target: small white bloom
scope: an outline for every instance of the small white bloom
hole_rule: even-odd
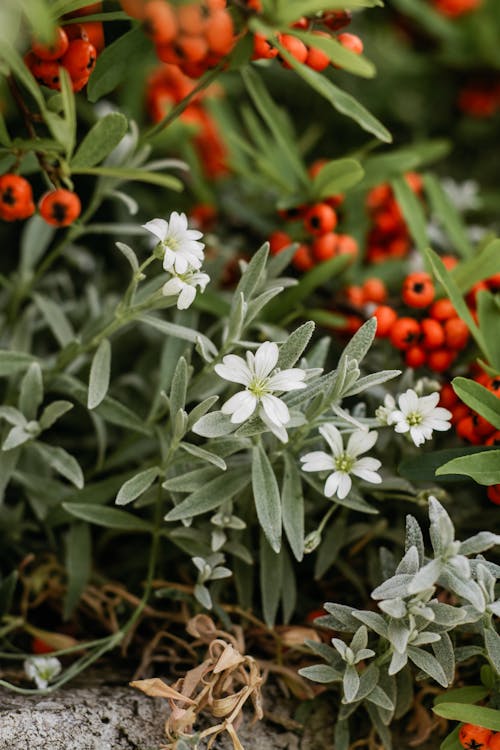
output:
[[[324,493],[327,498],[337,495],[339,499],[345,498],[351,490],[352,485],[351,474],[371,483],[379,483],[383,480],[377,472],[381,465],[380,460],[370,457],[358,458],[359,455],[371,449],[377,441],[378,435],[376,431],[367,432],[363,430],[356,430],[350,436],[346,447],[344,447],[341,433],[334,425],[326,424],[318,429],[331,449],[332,455],[322,451],[314,451],[301,457],[303,471],[307,472],[326,471],[334,471],[327,477],[324,488]]]
[[[232,396],[222,407],[222,412],[231,416],[231,423],[239,424],[251,417],[257,408],[259,416],[282,442],[287,442],[288,438],[285,427],[290,421],[289,409],[282,400],[273,394],[273,392],[285,392],[305,388],[305,372],[297,367],[274,372],[278,361],[279,351],[277,344],[273,342],[263,342],[254,354],[250,351],[246,351],[246,360],[239,356],[230,354],[225,356],[222,364],[217,364],[214,369],[219,376],[226,380],[244,385],[245,389]]]
[[[473,180],[467,180],[461,183],[457,182],[450,178],[445,178],[441,180],[441,185],[456,208],[461,212],[473,209],[480,208],[479,189],[478,183]]]
[[[396,408],[396,404],[395,400],[392,395],[386,393],[383,405],[380,405],[376,410],[375,415],[379,422],[383,425],[389,425],[389,417]]]
[[[175,211],[171,213],[168,223],[165,219],[154,219],[142,226],[158,239],[164,251],[163,266],[167,271],[183,274],[190,270],[197,270],[201,267],[204,256],[203,252],[204,244],[198,240],[203,236],[200,231],[188,228],[187,216],[183,213],[179,214]]]
[[[440,393],[436,392],[420,398],[413,389],[409,389],[398,397],[399,409],[395,409],[388,415],[387,423],[394,426],[395,432],[409,434],[416,447],[431,439],[433,430],[445,431],[451,428],[450,420],[452,416],[450,411],[442,407],[437,407]]]
[[[163,285],[162,290],[163,295],[168,296],[177,296],[177,308],[180,310],[187,309],[192,303],[196,296],[197,285],[202,293],[211,279],[208,275],[202,272],[196,271],[188,271],[184,274],[180,274],[174,275]]]
[[[55,657],[39,656],[37,657],[31,657],[24,662],[24,670],[28,678],[34,681],[39,689],[45,689],[52,680],[61,672],[62,666],[60,661]]]

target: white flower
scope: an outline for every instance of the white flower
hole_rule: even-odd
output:
[[[399,433],[408,433],[416,446],[423,444],[427,440],[431,439],[433,430],[444,431],[450,429],[451,425],[449,421],[452,416],[450,411],[442,407],[437,407],[440,393],[436,392],[420,398],[413,389],[409,389],[404,393],[398,396],[399,409],[395,409],[387,416],[387,423],[394,426],[395,431]]]
[[[187,271],[186,273],[174,275],[163,285],[162,290],[163,295],[168,296],[177,296],[177,308],[180,310],[187,309],[192,303],[196,296],[197,285],[202,293],[210,280],[208,275],[199,271]]]
[[[371,449],[377,440],[379,434],[375,431],[367,432],[363,430],[356,430],[350,436],[346,447],[344,447],[341,434],[337,428],[330,424],[325,424],[318,429],[331,449],[332,455],[322,451],[315,451],[304,455],[300,459],[303,463],[302,469],[307,472],[326,471],[334,471],[327,477],[324,488],[324,493],[327,498],[337,495],[339,499],[345,498],[351,490],[352,485],[351,474],[371,483],[379,483],[383,480],[377,472],[381,465],[380,460],[370,457],[358,458],[359,455]]]
[[[190,270],[197,270],[201,267],[204,256],[203,252],[204,244],[198,240],[203,236],[200,231],[188,228],[187,216],[183,213],[180,214],[174,211],[171,214],[168,222],[163,219],[155,219],[142,226],[156,237],[164,251],[163,266],[167,271],[183,274]]]
[[[396,404],[395,400],[392,395],[386,393],[383,405],[380,405],[376,410],[375,415],[379,422],[383,425],[389,425],[389,417],[396,408]]]
[[[36,657],[31,657],[24,662],[24,670],[28,678],[34,681],[39,689],[45,689],[48,685],[61,671],[61,662],[55,657],[40,656]]]
[[[277,437],[283,442],[287,442],[288,437],[284,426],[291,420],[288,408],[282,400],[273,394],[273,392],[282,392],[305,388],[304,378],[306,373],[297,367],[274,372],[279,356],[279,349],[275,342],[263,342],[254,354],[250,351],[246,351],[246,360],[236,355],[226,355],[223,359],[223,363],[216,365],[214,369],[219,376],[226,380],[244,385],[245,389],[232,396],[222,407],[222,412],[231,416],[231,423],[239,424],[248,419],[259,406],[258,414]]]

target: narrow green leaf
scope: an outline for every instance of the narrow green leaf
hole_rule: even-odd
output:
[[[426,218],[420,201],[408,184],[403,176],[393,179],[391,183],[396,199],[401,209],[409,229],[418,249],[422,252],[427,248],[429,243],[427,237]]]
[[[144,493],[153,483],[160,473],[160,468],[155,466],[141,471],[123,484],[118,493],[115,502],[118,505],[122,506],[131,503]]]
[[[284,470],[281,494],[282,502],[283,526],[290,546],[295,557],[299,562],[302,560],[304,552],[304,501],[300,473],[297,467],[295,458],[287,452],[283,453],[284,465]]]
[[[471,705],[467,703],[449,703],[445,702],[434,706],[433,709],[434,713],[444,718],[473,724],[480,726],[485,727],[494,731],[500,731],[500,711],[487,707]]]
[[[66,540],[66,560],[67,586],[64,600],[63,619],[67,620],[71,617],[88,582],[90,577],[92,563],[91,554],[91,541],[90,528],[86,523],[71,523]]]
[[[26,370],[35,359],[33,356],[24,352],[20,352],[7,350],[0,350],[0,376],[9,376],[23,370]]]
[[[62,348],[73,340],[75,336],[72,325],[63,311],[62,306],[45,296],[36,292],[33,296],[35,303],[45,319],[54,336]]]
[[[482,416],[498,430],[500,430],[500,400],[486,388],[475,381],[462,377],[457,377],[452,381],[452,385],[455,392],[464,403]]]
[[[323,165],[321,169],[315,177],[311,186],[312,196],[314,200],[319,201],[337,194],[342,193],[354,185],[360,182],[364,175],[363,169],[358,161],[349,158],[332,160]]]
[[[62,448],[39,442],[35,442],[33,446],[45,462],[55,470],[59,474],[67,479],[79,489],[82,489],[84,485],[84,479],[82,470],[76,459]]]
[[[440,746],[440,750],[462,750],[463,747],[458,738],[460,727],[458,726],[444,739]]]
[[[500,450],[490,450],[471,455],[459,457],[452,460],[439,467],[436,471],[437,476],[449,474],[462,474],[471,477],[479,484],[487,486],[500,483]]]
[[[490,292],[485,290],[481,290],[477,297],[479,328],[483,335],[489,364],[498,372],[500,372],[500,338],[498,335],[498,331],[500,324],[500,307],[498,303],[498,295],[494,295]]]
[[[200,340],[203,341],[206,349],[212,356],[217,356],[217,349],[210,339],[197,331],[190,328],[166,321],[149,315],[145,315],[140,318],[141,321],[165,334],[188,341],[195,344]]]
[[[443,481],[447,482],[456,481],[465,481],[461,476],[457,474],[453,476],[448,475],[442,478],[435,475],[436,470],[446,462],[458,457],[484,452],[484,447],[476,446],[462,446],[464,447],[447,449],[430,452],[414,457],[405,458],[398,466],[398,473],[403,477],[411,481],[430,481],[428,482]]]
[[[188,443],[180,442],[179,447],[191,455],[204,461],[210,463],[224,471],[227,469],[226,463],[220,456],[202,448],[199,446]]]
[[[137,27],[120,36],[113,42],[106,46],[105,50],[99,55],[97,62],[87,87],[87,94],[90,101],[95,102],[115,89],[127,76],[131,67],[139,60],[147,55],[151,48],[151,43],[138,25]]]
[[[103,339],[99,345],[96,351],[91,364],[89,380],[87,404],[87,409],[93,409],[100,405],[107,393],[109,387],[111,364],[111,346],[108,339]]]
[[[54,236],[55,231],[55,227],[48,224],[36,213],[24,225],[21,236],[20,252],[21,252],[20,272],[22,277],[26,277],[29,273],[36,265],[49,246]]]
[[[172,381],[169,399],[170,401],[170,410],[171,418],[173,421],[179,410],[185,408],[188,382],[188,370],[187,363],[184,357],[179,357]]]
[[[115,245],[128,261],[132,269],[133,273],[136,273],[139,268],[139,263],[136,255],[133,249],[124,243],[120,242],[116,242]]]
[[[128,127],[128,122],[126,117],[122,113],[112,112],[97,121],[87,133],[82,141],[71,162],[71,168],[78,167],[92,167],[100,163],[120,142],[127,131]]]
[[[274,626],[282,592],[283,576],[283,556],[274,551],[270,546],[265,535],[261,532],[260,539],[260,553],[259,557],[260,561],[260,587],[264,619],[269,628]]]
[[[165,516],[165,521],[176,521],[181,520],[205,513],[218,507],[223,503],[242,491],[249,483],[250,477],[239,469],[233,469],[209,481],[182,501]]]
[[[252,257],[241,277],[234,293],[233,299],[237,299],[241,293],[247,303],[250,300],[264,277],[266,264],[269,254],[269,243],[266,241]]]
[[[466,227],[459,212],[453,203],[437,178],[431,174],[426,174],[424,177],[425,192],[430,202],[432,212],[446,231],[451,241],[454,248],[465,258],[470,257],[472,249],[467,233]]]
[[[462,293],[466,293],[478,282],[500,273],[500,240],[497,239],[490,242],[472,257],[458,264],[451,272],[451,276]]]
[[[315,329],[315,325],[312,321],[308,321],[291,333],[286,341],[280,346],[277,367],[284,369],[292,368],[298,361],[308,344]]]
[[[126,531],[152,532],[152,525],[136,515],[125,511],[107,507],[77,503],[66,502],[61,505],[65,510],[73,516],[80,519],[99,526]]]
[[[272,466],[261,444],[254,446],[252,456],[252,487],[257,515],[262,529],[273,551],[279,553],[281,545],[282,522],[281,503],[279,488]]]
[[[169,175],[148,171],[144,169],[140,169],[124,167],[98,166],[93,167],[77,167],[72,169],[72,174],[82,174],[113,178],[119,182],[134,181],[144,182],[178,192],[183,191],[183,183],[176,177]]]
[[[63,66],[59,66],[59,73],[61,88],[61,95],[64,118],[64,127],[58,129],[58,140],[64,144],[66,156],[69,160],[74,149],[76,138],[76,130],[77,126],[75,100],[71,79],[67,70]]]
[[[44,430],[49,429],[59,418],[72,409],[74,405],[70,402],[65,400],[56,400],[47,406],[42,413],[39,421],[41,429]]]
[[[490,692],[488,688],[481,685],[476,686],[470,686],[449,690],[436,696],[434,700],[434,705],[438,705],[442,703],[447,703],[451,702],[456,703],[476,703],[486,697]]]
[[[374,65],[364,57],[353,52],[345,47],[332,37],[324,37],[313,33],[292,28],[290,34],[297,37],[309,47],[322,50],[336,66],[346,71],[366,78],[370,78],[374,77],[376,71]]]
[[[33,362],[29,367],[21,382],[20,388],[19,405],[19,410],[23,413],[27,420],[31,420],[35,419],[39,408],[43,400],[43,384],[42,371],[38,362]]]

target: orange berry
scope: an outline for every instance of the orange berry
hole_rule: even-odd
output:
[[[67,70],[70,76],[74,80],[78,80],[86,76],[88,77],[94,69],[97,57],[97,53],[95,47],[89,42],[82,39],[75,39],[70,42],[67,51],[61,59],[61,63]]]
[[[343,329],[347,334],[353,335],[357,332],[362,325],[364,321],[361,317],[357,315],[350,314],[346,316],[346,323]]]
[[[203,36],[193,36],[185,34],[181,34],[176,39],[173,48],[176,54],[180,57],[182,61],[187,61],[196,63],[202,61],[208,52],[208,44],[206,40]]]
[[[422,333],[422,345],[427,350],[432,350],[437,349],[443,346],[445,342],[445,333],[441,324],[433,318],[425,318],[420,322]]]
[[[456,316],[445,321],[444,325],[444,329],[446,344],[450,349],[459,350],[463,349],[467,344],[469,336],[469,331],[465,322]]]
[[[392,191],[390,185],[386,183],[383,183],[371,189],[367,195],[366,202],[367,207],[372,211],[381,209],[388,201],[392,195]]]
[[[473,414],[472,416],[474,425],[475,427],[476,433],[482,437],[488,437],[495,431],[495,427],[479,414]]]
[[[163,0],[149,0],[144,8],[143,17],[146,31],[153,39],[155,44],[162,45],[170,43],[175,39],[178,32],[178,26],[177,17],[171,5]]]
[[[344,48],[358,55],[362,54],[364,46],[362,41],[357,35],[345,32],[338,35],[337,40]]]
[[[456,425],[456,429],[457,435],[468,442],[473,445],[478,445],[482,444],[482,438],[477,434],[473,420],[472,414],[461,419]]]
[[[318,236],[332,231],[335,227],[337,223],[337,215],[333,208],[332,208],[325,203],[319,203],[312,206],[306,211],[304,219],[304,225],[307,231],[314,235]]]
[[[447,270],[452,270],[458,263],[458,259],[455,257],[450,255],[446,255],[441,257],[441,262],[442,260],[443,264]]]
[[[450,383],[444,383],[441,388],[440,395],[439,406],[449,409],[455,406],[459,402],[458,397]]]
[[[308,53],[306,45],[299,39],[291,35],[283,34],[281,38],[281,43],[288,53],[294,57],[298,62],[305,63]],[[279,56],[284,68],[292,69],[292,65],[286,60]]]
[[[366,300],[375,303],[383,303],[387,298],[387,290],[384,282],[380,278],[372,277],[365,280],[363,284],[363,289]]]
[[[45,44],[35,38],[32,43],[32,49],[35,55],[40,59],[46,61],[51,61],[56,60],[63,56],[67,50],[69,43],[68,35],[64,29],[58,26],[55,31],[54,39],[49,44]]]
[[[145,5],[144,0],[119,0],[123,11],[132,17],[141,20],[144,18]]]
[[[450,300],[445,298],[434,301],[429,310],[429,315],[436,320],[443,321],[456,317],[456,312],[454,307]]]
[[[431,304],[434,298],[435,291],[433,282],[429,274],[422,272],[410,273],[403,282],[402,293],[403,300],[408,306],[413,308],[422,309]]]
[[[64,227],[73,223],[80,214],[81,210],[81,205],[80,200],[76,193],[63,188],[59,188],[45,193],[40,200],[38,206],[40,214],[47,223],[59,227]]]
[[[34,57],[29,66],[31,71],[38,83],[52,89],[59,90],[60,88],[60,75],[59,71],[60,63],[59,61],[44,61]]]
[[[461,744],[467,750],[487,750],[489,742],[493,734],[493,732],[489,729],[471,724],[463,724],[460,729],[458,737]]]
[[[346,299],[352,306],[357,307],[361,307],[366,300],[364,292],[362,286],[352,285],[346,287],[344,291]]]
[[[391,343],[398,349],[405,351],[409,349],[413,346],[418,343],[420,336],[420,324],[413,318],[407,317],[403,317],[396,320],[393,325],[390,334]]]
[[[337,254],[338,244],[338,240],[337,235],[333,232],[329,232],[327,233],[315,238],[312,244],[311,249],[313,255],[316,260],[320,262],[323,261],[328,260]]]
[[[42,639],[38,637],[33,637],[31,645],[31,651],[33,654],[40,655],[51,653],[55,650],[53,647],[48,644]]]
[[[358,244],[354,237],[347,234],[337,234],[337,253],[340,255],[350,255],[354,257],[358,254],[359,251]]]
[[[457,425],[461,420],[470,415],[470,410],[464,403],[459,403],[454,406],[449,408],[452,413],[452,418],[451,420],[452,424]]]
[[[487,492],[488,499],[495,504],[500,505],[500,484],[496,484],[488,487]],[[488,747],[488,750],[500,750],[500,732],[495,734],[493,738],[490,739]]]
[[[285,248],[292,244],[293,240],[288,234],[282,231],[278,230],[271,234],[269,238],[270,248],[270,254],[274,255],[278,253]]]
[[[409,348],[405,353],[405,362],[407,366],[415,369],[425,364],[427,358],[427,354],[425,350],[420,346],[416,345]]]
[[[179,28],[182,32],[196,36],[203,34],[205,30],[205,26],[208,19],[208,15],[206,11],[200,3],[191,3],[175,7],[175,12]]]
[[[393,308],[387,305],[380,305],[374,311],[373,315],[377,320],[376,338],[383,338],[389,336],[392,328],[397,319],[397,313]]]
[[[209,47],[212,52],[222,56],[227,55],[231,50],[234,44],[235,39],[235,35],[233,23],[231,16],[226,10],[218,10],[213,13],[206,22],[205,32],[205,36]]]
[[[305,64],[312,69],[320,72],[327,68],[330,63],[330,59],[326,53],[322,50],[318,48],[313,47],[309,47],[307,57],[305,61]]]
[[[9,222],[26,219],[34,213],[35,209],[32,190],[30,183],[23,177],[9,173],[0,176],[0,218],[5,221]]]
[[[413,192],[417,193],[421,193],[423,188],[423,181],[421,175],[416,172],[408,172],[403,176],[406,182]]]
[[[314,267],[314,260],[311,254],[310,249],[308,245],[302,242],[299,246],[294,255],[292,259],[292,263],[297,270],[302,271],[307,271]]]
[[[278,55],[278,49],[273,44],[273,39],[280,42],[281,38],[281,34],[278,34],[274,37],[268,38],[261,34],[254,34],[253,41],[253,52],[252,59],[272,59]]]
[[[489,435],[486,440],[485,445],[490,446],[500,446],[500,430],[496,430],[496,431]]]
[[[427,363],[430,369],[439,373],[447,371],[455,359],[455,352],[445,348],[438,348],[440,349],[435,349],[429,352]]]

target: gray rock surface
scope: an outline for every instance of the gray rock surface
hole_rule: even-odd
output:
[[[163,727],[167,714],[166,701],[150,698],[129,687],[97,686],[67,688],[45,697],[35,696],[23,696],[0,689],[0,750],[158,750],[165,738]],[[238,733],[245,750],[300,750],[299,736],[264,721],[253,725],[244,724]],[[233,743],[220,739],[213,746],[218,750],[229,750]]]

